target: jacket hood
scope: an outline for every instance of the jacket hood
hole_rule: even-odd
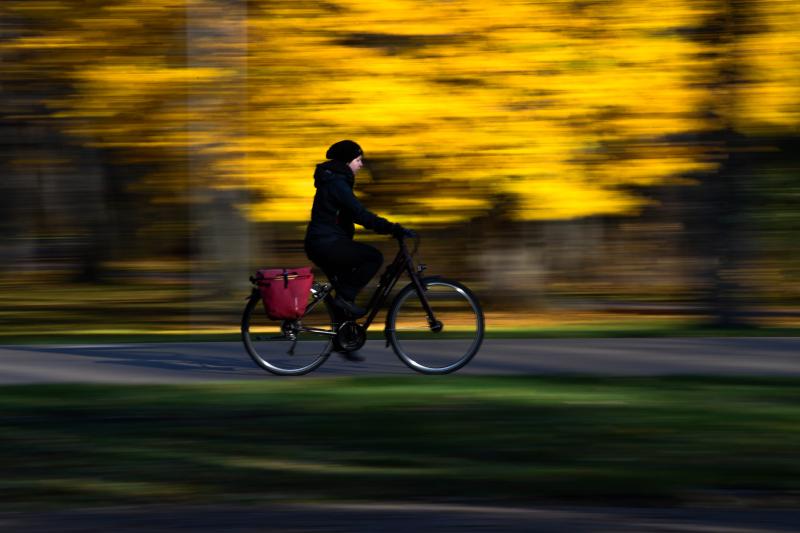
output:
[[[338,179],[344,179],[352,187],[354,184],[355,176],[349,166],[345,163],[334,160],[329,160],[316,166],[314,177],[314,184],[317,189],[322,184]]]

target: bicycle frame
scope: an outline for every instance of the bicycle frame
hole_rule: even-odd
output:
[[[391,292],[401,277],[405,270],[408,274],[415,286],[423,307],[428,317],[429,324],[434,331],[441,326],[436,319],[425,294],[425,290],[418,274],[425,270],[425,265],[414,266],[413,253],[409,252],[404,240],[398,240],[400,248],[394,260],[385,270],[381,276],[379,283],[372,295],[367,306],[368,311],[367,318],[362,326],[366,332],[372,323]],[[335,336],[336,332],[314,328],[300,328],[303,331],[325,335]],[[326,295],[312,303],[307,312],[312,309],[328,295]]]
[[[420,298],[429,317],[432,316],[432,311],[424,294],[424,290],[418,276],[418,269],[415,267],[412,256],[409,252],[404,240],[399,240],[400,248],[394,260],[385,270],[381,277],[378,285],[367,306],[368,312],[367,318],[363,325],[364,329],[367,330],[373,321],[389,295],[402,275],[403,271],[407,272],[417,288]],[[424,271],[424,265],[420,265],[419,272]]]

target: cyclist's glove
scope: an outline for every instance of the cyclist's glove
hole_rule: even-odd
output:
[[[413,238],[417,236],[417,233],[412,230],[405,228],[399,224],[395,224],[392,233],[393,237],[398,239],[405,238]]]

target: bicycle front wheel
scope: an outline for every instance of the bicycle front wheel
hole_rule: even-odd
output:
[[[331,311],[327,299],[318,302],[300,319],[292,321],[276,321],[268,318],[259,293],[255,291],[249,300],[242,317],[242,339],[246,350],[256,364],[265,370],[278,375],[303,375],[319,367],[328,357],[332,348],[333,336],[323,332],[333,332]]]
[[[467,287],[457,282],[439,278],[425,278],[421,280],[436,323],[432,326],[414,284],[409,284],[398,295],[392,305],[387,321],[388,339],[398,357],[407,365],[416,371],[427,374],[445,374],[458,370],[468,363],[479,350],[484,334],[484,316],[478,300]]]

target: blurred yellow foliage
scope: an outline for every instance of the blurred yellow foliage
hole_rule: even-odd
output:
[[[710,86],[717,65],[708,53],[726,46],[694,38],[686,28],[698,28],[726,2],[612,0],[607,2],[466,0],[460,2],[335,0],[324,3],[266,0],[246,2],[139,0],[86,4],[76,1],[3,0],[2,14],[42,23],[2,42],[2,54],[26,54],[2,76],[46,75],[67,80],[72,90],[47,101],[50,116],[62,121],[64,130],[92,145],[125,149],[134,160],[191,161],[188,176],[165,164],[143,181],[166,194],[184,194],[191,187],[246,188],[256,192],[254,202],[240,207],[254,220],[305,222],[314,192],[312,171],[332,142],[348,137],[363,144],[368,162],[365,193],[383,192],[376,210],[396,221],[415,224],[460,222],[491,210],[497,197],[512,198],[508,216],[527,220],[635,213],[649,202],[630,187],[686,182],[685,174],[714,170],[702,146],[674,139],[717,128],[706,112],[715,95]],[[745,35],[725,52],[749,78],[736,92],[735,107],[723,110],[737,129],[750,134],[800,124],[800,4],[789,0],[751,1],[764,29]]]
[[[753,5],[763,26],[761,32],[748,35],[735,45],[734,53],[746,60],[747,83],[738,88],[738,104],[731,117],[737,129],[751,134],[766,133],[782,130],[797,133],[800,119],[800,3],[793,0],[777,0],[768,2],[758,2]]]

